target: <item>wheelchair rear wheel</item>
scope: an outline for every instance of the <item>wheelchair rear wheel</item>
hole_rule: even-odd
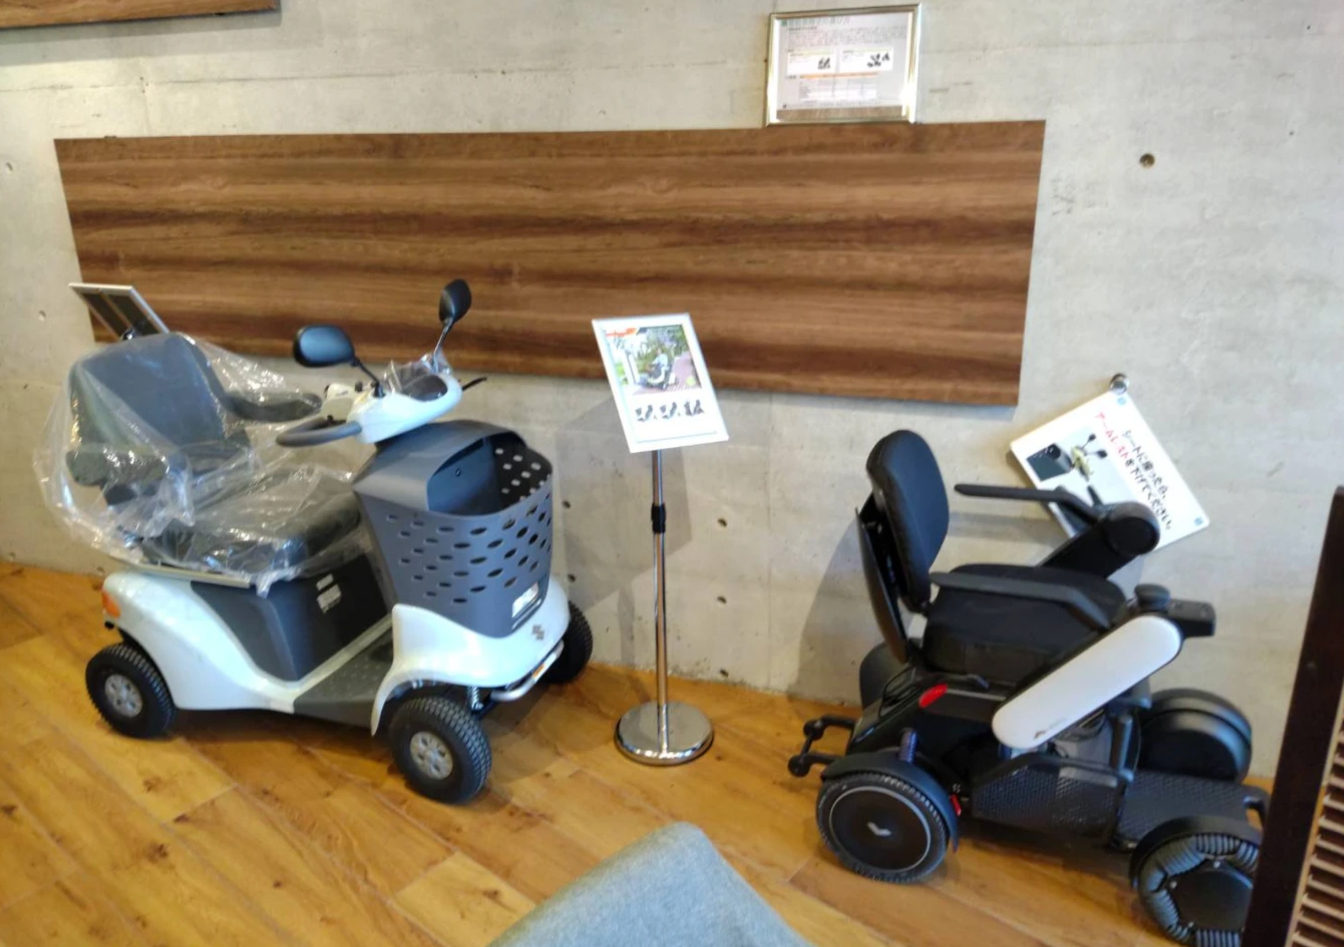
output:
[[[1236,707],[1216,694],[1192,689],[1175,689],[1160,692],[1154,696],[1151,708],[1143,714],[1141,723],[1139,768],[1230,782],[1242,782],[1250,767],[1252,751],[1250,724]]]
[[[913,883],[923,880],[942,863],[948,847],[948,829],[934,804],[920,789],[896,777],[875,773],[855,773],[825,781],[818,797],[817,818],[820,831],[827,844],[846,868],[863,876],[893,883]]]

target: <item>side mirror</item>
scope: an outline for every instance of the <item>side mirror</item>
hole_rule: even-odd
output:
[[[315,325],[302,328],[296,334],[293,344],[293,356],[301,366],[313,368],[326,367],[336,365],[349,365],[356,362],[355,348],[347,335],[341,328],[332,325]]]
[[[462,279],[456,279],[445,286],[441,293],[439,305],[439,318],[444,327],[445,331],[464,317],[470,308],[472,301],[471,291],[466,281]]]

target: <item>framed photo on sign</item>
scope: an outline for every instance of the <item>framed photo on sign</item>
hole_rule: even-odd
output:
[[[688,314],[593,320],[594,332],[631,454],[728,440],[728,434],[691,321]]]
[[[915,121],[917,58],[920,14],[919,4],[842,10],[771,14],[770,25],[767,89],[767,124],[904,121]]]

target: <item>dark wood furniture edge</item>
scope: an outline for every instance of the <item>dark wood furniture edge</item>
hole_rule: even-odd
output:
[[[1242,941],[1243,947],[1283,947],[1288,941],[1302,870],[1311,840],[1323,778],[1336,738],[1336,720],[1344,684],[1344,486],[1334,493],[1288,713],[1248,918]]]

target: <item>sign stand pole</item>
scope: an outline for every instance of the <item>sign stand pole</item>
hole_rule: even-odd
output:
[[[657,700],[638,705],[625,713],[618,723],[615,736],[618,749],[630,759],[651,765],[677,765],[695,760],[709,748],[714,736],[711,723],[701,711],[689,705],[667,700],[668,682],[665,552],[666,507],[664,503],[662,450],[654,450],[652,454],[652,484],[653,500],[651,515],[654,540],[654,618],[656,641]]]

